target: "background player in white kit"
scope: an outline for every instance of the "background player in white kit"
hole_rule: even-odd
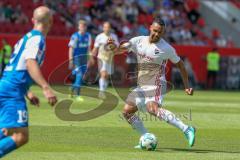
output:
[[[150,27],[150,36],[141,36],[132,38],[129,42],[120,45],[120,47],[114,52],[121,53],[125,51],[130,50],[137,54],[139,72],[138,73],[138,87],[131,92],[128,97],[125,105],[123,110],[123,114],[125,118],[132,126],[135,129],[142,135],[148,132],[140,119],[135,113],[138,110],[142,111],[146,111],[164,121],[180,129],[185,135],[191,148],[194,145],[195,139],[195,129],[191,126],[186,125],[171,112],[167,110],[162,107],[163,94],[166,93],[166,89],[165,68],[167,60],[169,60],[173,63],[179,68],[183,81],[185,92],[189,95],[193,95],[193,89],[189,87],[188,79],[188,75],[182,61],[176,53],[174,48],[163,39],[161,37],[163,36],[165,29],[165,25],[164,21],[159,18],[155,19]],[[135,147],[139,149],[139,145]]]
[[[114,53],[112,50],[108,50],[106,49],[106,45],[109,41],[111,38],[111,42],[114,42],[117,46],[118,44],[118,40],[117,36],[113,33],[111,33],[111,24],[108,22],[104,22],[103,25],[103,32],[98,35],[97,36],[94,43],[94,47],[92,51],[92,53],[94,56],[98,54],[98,63],[100,75],[99,83],[99,87],[100,91],[99,94],[99,98],[105,99],[105,95],[104,93],[108,85],[108,81],[109,77],[113,72],[113,64],[112,60]]]

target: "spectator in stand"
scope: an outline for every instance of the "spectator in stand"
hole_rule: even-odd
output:
[[[139,24],[137,31],[138,31],[138,35],[148,36],[147,35],[149,34],[148,27],[147,29],[146,25],[142,24],[140,26]]]
[[[4,6],[2,2],[0,0],[0,22],[2,22],[7,21],[5,19],[5,15]]]
[[[228,36],[227,41],[226,47],[232,48],[235,47],[233,40],[231,36]]]
[[[15,23],[18,24],[27,24],[29,21],[27,16],[22,12],[20,12],[20,14],[16,16]]]
[[[226,47],[227,45],[227,40],[225,38],[225,36],[224,38],[221,34],[216,40],[215,38],[215,44],[219,47]]]
[[[132,3],[131,5],[131,3],[127,3],[127,5],[125,7],[125,11],[124,11],[126,15],[126,19],[131,23],[137,22],[136,21],[136,17],[138,17],[139,12],[137,8],[137,4],[136,3]]]
[[[186,3],[184,3],[184,6],[187,13],[187,15],[190,21],[194,24],[196,24],[200,16],[200,13],[198,12],[199,4],[198,0],[186,0]]]
[[[219,55],[218,50],[217,48],[213,48],[212,51],[208,52],[207,56],[206,60],[207,58],[207,82],[206,86],[208,90],[209,89],[215,88],[216,83],[217,73],[219,72],[220,68],[219,64],[220,62],[220,53]]]
[[[168,27],[167,28],[165,38],[169,41],[176,44],[199,45],[209,44],[215,41],[215,37],[213,40],[208,38],[205,33],[199,34],[198,30],[204,29],[205,25],[205,21],[198,12],[199,6],[199,0],[158,0],[160,1],[152,0],[96,0],[92,1],[88,0],[63,0],[59,1],[47,0],[33,0],[33,5],[44,4],[54,9],[58,14],[56,21],[61,21],[65,26],[56,28],[60,31],[52,32],[50,34],[58,35],[62,35],[62,33],[69,34],[73,32],[75,26],[79,19],[84,19],[89,25],[89,30],[95,37],[101,30],[101,24],[105,21],[109,21],[116,32],[120,39],[126,39],[126,35],[135,36],[139,34],[138,30],[140,27],[140,34],[145,33],[143,25],[149,25],[154,17],[160,16],[165,22]],[[15,23],[24,24],[29,21],[30,16],[26,10],[26,7],[20,6],[24,4],[21,0],[17,6],[13,5],[11,7],[11,0],[0,1],[0,21],[8,24],[0,28],[0,32],[4,32],[9,29],[10,23],[15,24]],[[183,40],[183,32],[187,33],[191,32],[192,35],[190,39]],[[13,28],[17,26],[12,26],[9,32],[17,32],[20,30]],[[222,38],[218,40],[218,44],[223,47],[223,39]],[[185,27],[185,25],[190,23],[191,25],[183,30],[179,28]],[[226,41],[225,46],[229,46]],[[187,37],[190,37],[188,33]]]
[[[0,77],[1,75],[1,74],[3,71],[5,67],[9,62],[11,55],[12,51],[12,47],[7,43],[6,39],[2,39],[2,46],[3,46],[1,50],[0,51],[0,70],[1,68],[0,73]]]
[[[14,12],[12,6],[9,4],[5,7],[4,12],[5,18],[7,22],[11,22],[12,17]]]

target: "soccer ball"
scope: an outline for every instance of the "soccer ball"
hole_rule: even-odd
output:
[[[154,151],[156,149],[158,141],[157,143],[157,139],[155,135],[151,133],[146,133],[140,137],[140,143],[139,141],[141,148],[141,149],[150,151]]]

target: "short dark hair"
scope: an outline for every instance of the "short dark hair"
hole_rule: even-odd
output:
[[[153,23],[156,23],[160,25],[161,26],[166,27],[166,25],[164,21],[164,20],[159,17],[156,17],[153,21]]]

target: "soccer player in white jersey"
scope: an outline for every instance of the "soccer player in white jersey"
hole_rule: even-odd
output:
[[[120,45],[118,49],[114,50],[118,54],[130,50],[137,54],[139,71],[138,74],[138,87],[131,92],[128,97],[125,105],[123,111],[123,115],[130,125],[135,129],[142,135],[148,132],[140,119],[135,113],[138,110],[142,111],[146,111],[162,120],[163,120],[179,129],[184,133],[190,147],[194,146],[195,138],[195,128],[189,126],[184,123],[179,119],[171,112],[163,108],[162,104],[163,100],[163,94],[166,93],[166,89],[165,68],[167,60],[169,60],[173,63],[179,68],[187,95],[193,95],[193,89],[189,87],[188,79],[188,75],[183,63],[179,56],[176,54],[175,49],[162,38],[165,30],[165,25],[164,21],[159,18],[156,18],[150,27],[150,36],[143,36],[135,37],[131,39],[127,42]],[[139,149],[139,145],[135,147]]]
[[[98,35],[97,36],[94,43],[94,47],[92,51],[92,55],[95,56],[98,54],[97,59],[98,57],[98,63],[100,75],[99,83],[99,87],[100,91],[99,94],[99,98],[105,99],[105,95],[104,93],[108,85],[108,81],[109,77],[113,72],[113,64],[112,60],[114,53],[112,50],[108,50],[106,47],[106,46],[109,41],[107,40],[111,39],[114,44],[118,45],[118,40],[117,36],[113,33],[111,33],[111,24],[108,22],[104,22],[103,25],[103,32]]]
[[[39,67],[42,63],[44,59],[45,51],[45,38],[50,29],[52,25],[53,18],[49,8],[44,6],[40,6],[34,10],[32,21],[34,25],[33,30],[24,35],[17,43],[14,48],[10,61],[7,65],[0,80],[0,158],[4,156],[14,150],[20,147],[28,142],[29,133],[28,126],[28,113],[25,99],[25,95],[29,99],[31,103],[35,105],[39,105],[39,100],[33,93],[28,90],[34,80],[42,89],[45,97],[46,97],[50,105],[54,105],[57,101],[56,97],[46,80],[44,78],[41,72]]]

